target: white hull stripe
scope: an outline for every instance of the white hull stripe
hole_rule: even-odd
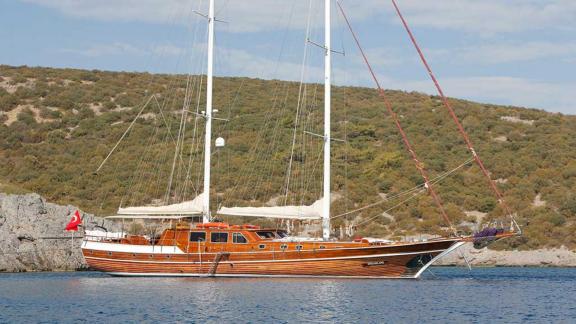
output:
[[[218,264],[233,264],[256,263],[268,263],[291,262],[305,262],[341,260],[358,259],[375,258],[390,257],[408,255],[417,255],[442,252],[447,251],[444,249],[439,250],[432,250],[416,252],[394,253],[369,255],[351,256],[346,257],[324,258],[294,259],[276,260],[273,259],[265,260],[230,261],[222,261]],[[183,261],[179,262],[171,261],[153,261],[117,259],[93,257],[89,256],[84,256],[87,259],[118,262],[135,263],[167,264],[212,264],[212,261],[202,262],[189,262]]]

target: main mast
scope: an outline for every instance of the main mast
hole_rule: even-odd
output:
[[[323,239],[328,240],[330,236],[330,207],[331,203],[330,194],[330,187],[331,179],[330,175],[331,141],[331,119],[330,115],[331,109],[331,3],[330,5],[331,0],[325,0],[325,55],[324,66],[325,70],[324,87],[324,153],[323,192],[323,202],[322,219]]]
[[[214,36],[214,26],[215,22],[214,15],[214,0],[209,0],[208,27],[208,43],[207,50],[208,54],[207,69],[206,109],[205,116],[206,120],[205,137],[205,148],[204,153],[205,157],[204,166],[204,183],[203,198],[204,200],[203,205],[204,209],[203,218],[203,222],[206,223],[210,221],[210,179],[211,157],[211,137],[212,111],[213,69]]]

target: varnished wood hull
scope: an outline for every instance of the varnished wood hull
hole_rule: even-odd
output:
[[[83,246],[83,254],[89,266],[93,269],[114,275],[131,276],[214,276],[247,277],[271,276],[286,277],[338,277],[361,278],[417,278],[432,263],[439,257],[451,252],[464,243],[457,239],[435,241],[395,245],[365,246],[354,248],[338,248],[322,250],[309,250],[265,253],[261,252],[240,252],[184,253],[180,251],[171,251],[167,248],[160,252],[148,253],[141,251],[132,253],[117,251],[117,245],[106,246],[106,243],[92,244],[86,242]]]

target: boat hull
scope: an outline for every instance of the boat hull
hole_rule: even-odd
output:
[[[237,253],[216,252],[210,253],[185,253],[175,247],[155,247],[153,251],[141,246],[130,246],[107,243],[97,243],[86,241],[83,245],[83,254],[88,264],[92,269],[119,276],[185,276],[208,277],[327,277],[350,278],[418,278],[424,270],[439,258],[455,250],[464,243],[457,239],[396,245],[370,246],[354,248],[340,248],[292,252],[259,253],[255,252]]]

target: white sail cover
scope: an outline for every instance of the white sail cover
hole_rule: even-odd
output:
[[[224,207],[218,210],[218,214],[222,215],[233,216],[258,217],[288,219],[313,220],[321,219],[322,215],[322,198],[309,206],[286,206],[264,207]]]
[[[141,206],[121,208],[118,209],[118,214],[121,215],[199,215],[203,213],[203,200],[204,192],[190,201],[187,201],[175,204],[160,206]]]

